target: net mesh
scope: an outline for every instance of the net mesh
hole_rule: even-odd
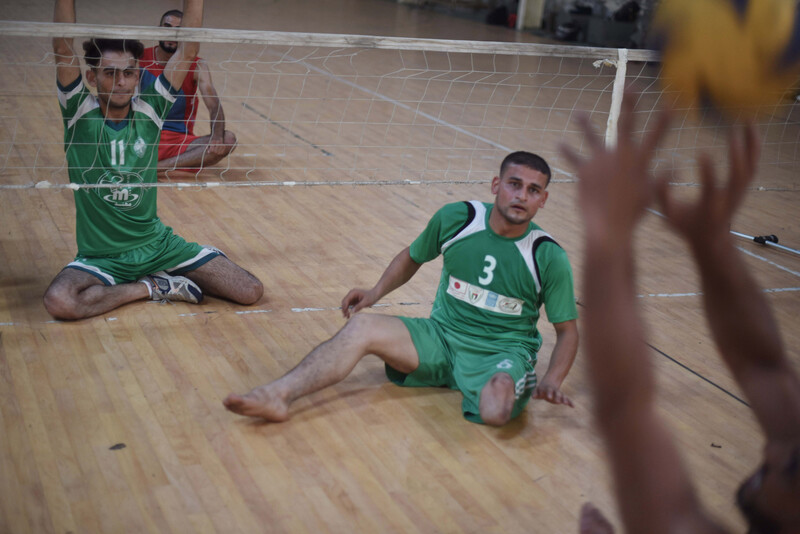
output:
[[[335,46],[298,46],[296,34],[263,33],[260,43],[258,32],[204,30],[206,35],[226,37],[201,44],[201,56],[205,59],[225,113],[226,127],[238,137],[235,152],[212,167],[188,171],[174,169],[161,173],[159,186],[416,183],[487,181],[496,173],[497,163],[511,150],[530,150],[543,156],[555,168],[554,180],[572,179],[557,150],[561,142],[581,147],[582,138],[574,123],[575,112],[587,112],[600,134],[613,123],[612,99],[617,71],[615,50],[504,43],[501,51],[493,53],[487,43],[452,43],[436,41],[358,46],[357,36],[343,36]],[[67,184],[62,123],[55,92],[53,57],[50,38],[27,35],[18,26],[14,32],[0,30],[0,57],[4,74],[0,83],[0,188],[23,188],[46,184]],[[682,181],[694,183],[695,152],[699,147],[724,163],[728,122],[709,111],[678,110],[677,124],[656,158],[657,166],[674,168]],[[797,167],[800,136],[798,105],[789,97],[760,116],[758,126],[765,143],[761,187],[794,188],[792,174]],[[656,109],[674,100],[669,90],[658,83],[659,66],[653,53],[646,61],[634,59],[626,64],[625,84],[638,92],[638,129],[648,130]],[[208,112],[200,103],[195,135],[209,134]],[[153,45],[153,29],[127,29],[125,35]]]

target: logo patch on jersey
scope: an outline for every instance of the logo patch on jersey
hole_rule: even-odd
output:
[[[139,158],[143,157],[146,151],[147,145],[142,137],[138,137],[134,144],[133,149],[135,153]]]
[[[521,315],[523,308],[523,300],[505,296],[468,283],[451,276],[450,275],[448,285],[447,294],[459,300],[481,309],[487,310],[507,315]]]
[[[106,171],[96,183],[103,185],[112,185],[115,187],[107,188],[100,188],[96,189],[97,194],[106,202],[110,204],[115,208],[122,211],[127,211],[135,208],[140,204],[143,194],[141,187],[143,180],[139,175],[135,173],[116,171]]]
[[[461,299],[461,297],[465,296],[469,285],[456,279],[454,279],[451,275],[448,289],[448,293],[455,296],[458,295],[457,298]]]
[[[479,301],[484,294],[484,290],[479,287],[471,286],[468,292],[468,296],[471,303],[475,303]]]
[[[501,297],[497,303],[497,307],[505,313],[516,315],[520,314],[521,310],[522,302],[517,299],[510,298],[506,297]]]

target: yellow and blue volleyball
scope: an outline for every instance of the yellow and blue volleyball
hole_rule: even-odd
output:
[[[710,105],[723,111],[753,110],[763,106],[776,103],[796,89],[800,75],[800,11],[797,0],[661,0],[653,21],[653,27],[662,44],[662,67],[661,78],[666,90],[678,91],[680,102],[685,105]]]

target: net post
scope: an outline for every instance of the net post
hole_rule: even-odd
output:
[[[628,49],[618,49],[618,58],[616,62],[616,73],[612,91],[612,99],[608,117],[605,138],[606,147],[611,148],[616,146],[617,138],[617,124],[624,93],[628,58]]]

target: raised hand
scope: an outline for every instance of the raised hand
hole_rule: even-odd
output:
[[[626,92],[618,124],[618,142],[616,147],[606,148],[601,136],[594,131],[587,115],[581,115],[577,119],[591,153],[588,158],[582,158],[571,146],[563,145],[559,148],[564,156],[576,170],[579,180],[580,204],[588,235],[628,240],[638,220],[652,200],[654,187],[649,177],[649,168],[654,150],[664,135],[669,121],[669,112],[659,113],[655,128],[647,133],[640,144],[633,139],[634,107],[632,94]]]
[[[729,141],[729,175],[727,184],[721,187],[717,187],[716,171],[708,155],[701,153],[699,160],[702,189],[699,200],[681,203],[675,200],[669,191],[667,181],[663,179],[658,181],[657,192],[658,199],[667,221],[696,248],[701,247],[715,240],[729,237],[730,226],[733,215],[740,205],[748,186],[754,177],[760,152],[760,146],[754,126],[750,123],[740,130],[732,130]]]

